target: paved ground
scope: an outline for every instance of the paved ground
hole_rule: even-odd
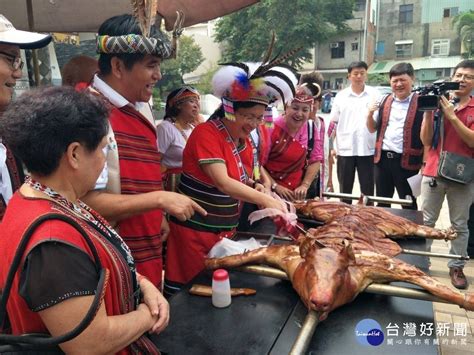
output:
[[[474,354],[474,312],[469,312],[455,305],[440,303],[433,303],[433,308],[435,316],[435,324],[439,325],[445,323],[450,327],[446,336],[438,335],[438,352],[443,355],[457,355]],[[452,287],[448,272],[447,259],[443,258],[430,258],[431,265],[430,270],[430,274],[442,283]],[[446,201],[440,213],[440,217],[436,225],[437,228],[448,228],[450,225],[448,208]],[[467,292],[474,293],[474,260],[470,260],[465,267],[464,270],[470,284]],[[435,240],[432,247],[432,252],[441,253],[449,253],[449,242]],[[355,181],[353,194],[359,194],[360,190],[358,180]],[[336,178],[334,182],[335,191],[338,193],[339,189]],[[422,205],[418,198],[418,206]],[[453,336],[456,328],[457,335]],[[399,198],[396,194],[394,198]],[[413,352],[416,353],[416,348]]]

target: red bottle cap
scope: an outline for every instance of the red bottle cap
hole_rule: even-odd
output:
[[[222,269],[218,269],[214,271],[213,276],[213,280],[218,281],[224,281],[228,279],[229,278],[228,273],[226,270]]]

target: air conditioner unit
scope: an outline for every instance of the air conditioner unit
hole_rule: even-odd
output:
[[[337,42],[333,42],[331,43],[330,44],[330,48],[338,48],[339,47],[339,43]]]

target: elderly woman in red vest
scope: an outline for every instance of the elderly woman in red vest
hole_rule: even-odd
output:
[[[270,145],[267,160],[264,167],[272,179],[271,189],[283,198],[289,201],[305,199],[309,188],[318,173],[323,157],[321,138],[315,124],[308,123],[314,101],[313,94],[307,86],[303,84],[298,86],[295,96],[290,104],[286,106],[284,114],[276,119],[270,135]]]
[[[23,161],[31,175],[10,200],[0,230],[0,288],[5,290],[8,270],[27,230],[34,225],[33,233],[22,255],[21,262],[13,280],[7,308],[12,334],[43,333],[59,336],[71,330],[79,324],[93,303],[95,293],[99,294],[101,304],[91,323],[81,334],[60,346],[63,352],[132,354],[136,353],[157,354],[157,350],[144,333],[161,331],[166,327],[169,317],[169,305],[152,283],[137,273],[134,260],[129,249],[122,239],[102,217],[79,199],[93,187],[105,163],[104,149],[108,128],[107,111],[103,102],[87,93],[75,91],[72,87],[54,87],[25,93],[3,115],[0,133],[14,153]],[[97,290],[101,266],[105,271],[105,285],[102,291]],[[36,226],[37,221],[45,216],[49,218]]]
[[[242,202],[249,202],[264,207],[285,210],[284,205],[269,195],[262,192],[263,187],[259,182],[254,180],[254,168],[258,163],[258,153],[250,142],[249,135],[258,125],[263,124],[265,110],[269,103],[283,96],[291,98],[297,79],[288,68],[261,65],[256,63],[233,63],[221,68],[213,77],[214,94],[222,99],[222,105],[206,122],[197,126],[188,139],[183,155],[183,170],[178,191],[190,197],[208,211],[206,216],[196,214],[184,222],[171,217],[170,224],[171,233],[168,242],[165,282],[165,293],[173,293],[204,269],[204,259],[212,247],[222,238],[232,236],[238,224]]]

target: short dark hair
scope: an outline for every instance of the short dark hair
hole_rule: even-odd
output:
[[[402,63],[398,63],[393,66],[392,67],[389,72],[389,78],[392,78],[393,76],[397,76],[405,74],[409,75],[412,78],[414,78],[414,70],[413,66],[409,63],[405,62],[400,62]]]
[[[368,68],[368,66],[366,62],[362,61],[355,61],[351,63],[350,64],[348,67],[348,73],[351,73],[353,69],[360,68],[364,68],[366,71]]]
[[[29,171],[46,177],[57,169],[61,158],[71,143],[78,142],[84,145],[86,149],[92,152],[96,149],[108,131],[108,111],[104,102],[99,98],[86,91],[79,92],[68,86],[61,86],[35,89],[24,93],[8,107],[1,120],[0,135],[15,155],[22,160]]]
[[[135,17],[129,14],[125,14],[112,17],[106,20],[100,27],[98,31],[98,35],[120,36],[130,34],[134,34],[141,35],[142,33],[138,22]],[[125,65],[126,69],[130,70],[134,64],[142,60],[145,56],[145,54],[138,53],[108,54],[101,53],[99,57],[99,69],[101,74],[108,75],[111,71],[111,59],[114,57],[118,57]],[[165,40],[168,41],[167,37],[158,29],[154,26],[152,26],[148,37],[156,38],[161,41]]]
[[[234,101],[233,104],[234,111],[236,112],[241,108],[250,108],[259,105],[266,106],[260,103],[249,101]],[[214,119],[224,118],[225,117],[225,113],[222,103],[214,112],[209,118],[209,120]]]
[[[453,74],[454,73],[456,73],[457,69],[462,68],[474,69],[474,60],[464,60],[462,61],[455,66]]]

